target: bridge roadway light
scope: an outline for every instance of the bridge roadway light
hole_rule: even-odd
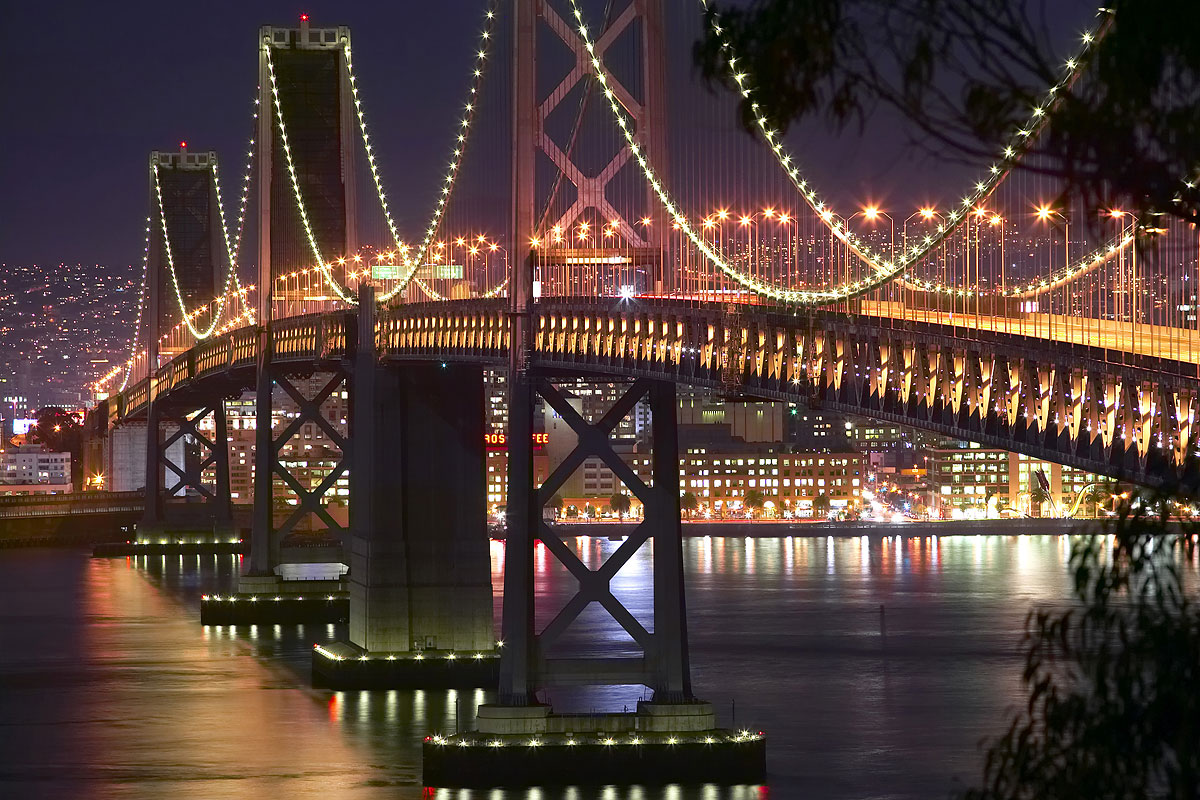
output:
[[[889,222],[890,233],[889,234],[889,243],[894,251],[894,221],[892,217],[877,206],[873,205],[867,205],[862,210],[851,215],[847,218],[846,223],[847,232],[849,232],[850,222],[857,216],[862,216],[869,222],[873,224],[881,217],[886,218]]]

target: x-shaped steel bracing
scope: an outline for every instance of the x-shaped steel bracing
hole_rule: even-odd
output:
[[[343,527],[328,513],[321,500],[346,471],[349,459],[349,442],[321,413],[321,405],[331,394],[346,382],[345,372],[339,371],[332,376],[312,399],[306,398],[285,375],[276,375],[275,382],[297,404],[298,414],[271,443],[270,464],[273,473],[279,477],[298,498],[297,505],[285,522],[274,532],[281,537],[292,530],[306,514],[311,512],[321,519],[332,532],[344,533]],[[315,490],[306,489],[279,461],[279,453],[302,427],[309,422],[316,424],[341,452],[341,457]]]
[[[543,654],[591,602],[598,602],[641,647],[648,657],[654,652],[655,638],[614,596],[610,587],[611,580],[647,540],[653,531],[646,521],[652,517],[647,513],[627,539],[595,570],[588,569],[543,520],[540,524],[539,537],[550,551],[578,582],[580,588],[536,638]],[[538,489],[539,508],[544,506],[588,457],[599,457],[643,504],[648,509],[657,501],[651,490],[612,449],[607,438],[621,421],[647,393],[651,382],[639,379],[608,411],[596,424],[587,423],[549,381],[541,381],[537,388],[544,399],[562,418],[578,437],[578,444]]]
[[[617,220],[620,235],[634,247],[647,247],[648,243],[607,200],[606,189],[613,178],[630,159],[631,153],[628,145],[623,145],[599,174],[593,177],[586,176],[540,125],[539,146],[554,164],[577,188],[576,200],[555,224],[561,228],[567,228],[588,208],[595,208],[605,221]],[[540,12],[547,26],[562,40],[575,56],[575,65],[538,106],[538,121],[544,121],[580,81],[594,73],[595,69],[581,37],[576,29],[567,24],[548,2],[542,1]],[[595,44],[597,55],[602,55],[639,15],[637,2],[630,2],[623,11],[599,36]],[[643,107],[611,73],[608,77],[608,85],[628,114],[638,124],[640,137]]]
[[[214,404],[194,412],[187,412],[177,415],[164,416],[164,420],[174,422],[178,425],[177,429],[158,446],[158,462],[177,476],[178,482],[167,491],[167,497],[174,496],[181,488],[190,487],[210,501],[217,499],[213,489],[206,485],[202,481],[204,471],[218,462],[218,446],[198,430],[199,422],[211,414],[216,417],[218,407]],[[189,468],[185,457],[183,466],[176,464],[167,456],[170,447],[185,436],[190,436],[201,443],[207,448],[208,454],[195,468]],[[227,442],[221,441],[221,447],[228,447]]]

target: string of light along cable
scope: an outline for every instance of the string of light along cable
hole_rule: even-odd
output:
[[[383,176],[379,174],[379,167],[374,156],[374,150],[371,145],[371,134],[367,132],[367,123],[366,114],[362,108],[362,102],[359,96],[359,81],[354,75],[354,57],[348,38],[342,38],[342,51],[346,56],[346,71],[350,84],[350,94],[354,99],[354,112],[359,121],[359,131],[362,141],[362,147],[367,157],[367,165],[371,170],[371,175],[379,202],[379,206],[383,211],[383,216],[391,233],[391,238],[396,244],[396,248],[407,267],[408,244],[400,240],[400,232],[388,206],[388,196],[383,187]],[[384,297],[382,292],[378,298],[379,303],[389,299],[391,295]]]
[[[407,254],[409,246],[400,239],[398,228],[387,204],[386,194],[370,140],[353,65],[352,51],[348,39],[343,39],[343,48],[348,76],[362,143],[381,209],[393,240],[406,268],[408,264]],[[377,298],[377,302],[384,302],[397,292],[381,293]],[[418,277],[418,283],[427,293],[432,291],[424,286]]]
[[[400,239],[396,225],[388,207],[380,175],[368,134],[365,117],[352,67],[352,59],[349,43],[344,43],[346,62],[360,130],[370,169],[383,213],[402,259],[405,272],[396,285],[378,296],[378,302],[386,302],[405,289],[410,281],[415,281],[420,289],[435,300],[445,299],[425,283],[416,273],[425,260],[450,200],[458,172],[463,160],[474,115],[479,103],[480,89],[484,78],[496,15],[497,1],[491,0],[485,13],[485,21],[472,70],[472,79],[463,116],[459,122],[448,168],[439,191],[439,197],[414,258],[408,255],[409,248]]]
[[[148,353],[146,349],[137,350],[137,338],[144,312],[145,286],[139,300],[129,360],[113,368],[110,372],[93,383],[94,390],[100,391],[124,368],[125,375],[118,391],[122,390],[127,386],[132,370],[138,359],[146,357]],[[209,303],[194,310],[189,315],[191,319],[199,318],[207,308],[224,300],[231,300],[239,293],[244,295],[254,291],[255,286],[249,286],[226,294],[223,298],[214,297]],[[242,314],[229,319],[213,333],[214,336],[226,333],[239,326],[244,321],[253,323],[250,309]],[[160,346],[169,341],[171,337],[185,327],[185,322],[181,319],[172,329],[159,337]],[[148,229],[144,258],[148,261],[150,231]],[[148,226],[152,225],[151,219],[147,218]]]
[[[1034,107],[1028,120],[1014,132],[1004,149],[1002,160],[990,166],[985,176],[962,199],[962,208],[949,211],[950,224],[940,223],[936,235],[926,236],[894,262],[889,262],[857,236],[803,176],[797,162],[783,144],[780,133],[768,125],[758,103],[752,100],[753,78],[747,71],[737,67],[737,57],[727,39],[716,13],[711,16],[711,26],[723,49],[729,53],[726,63],[742,97],[750,100],[758,131],[772,151],[778,164],[808,204],[831,232],[847,245],[857,257],[877,272],[892,271],[898,276],[924,259],[967,221],[971,209],[986,201],[1015,167],[1044,129],[1054,109],[1082,74],[1096,45],[1110,31],[1113,17],[1109,9],[1101,9],[1097,16],[1098,24],[1082,35],[1079,51],[1065,62],[1063,77],[1046,91],[1041,102]],[[1131,242],[1132,237],[1120,237],[1069,265],[1059,276],[1018,287],[1001,287],[995,290],[959,289],[934,282],[900,277],[901,282],[911,288],[949,294],[993,294],[1017,298],[1032,297],[1049,291],[1086,274],[1101,265]],[[702,9],[708,11],[710,0],[698,0]]]
[[[142,265],[142,275],[141,286],[138,297],[136,317],[131,338],[130,356],[125,365],[124,375],[118,391],[124,390],[128,383],[137,354],[138,348],[138,335],[140,330],[147,290],[149,253],[150,248],[152,225],[152,219],[149,215],[146,219],[145,238]]]
[[[610,86],[607,71],[597,53],[577,0],[570,0],[578,31],[589,56],[593,75],[599,85],[628,148],[640,166],[644,177],[651,187],[665,211],[697,250],[705,256],[714,266],[740,285],[754,293],[785,304],[816,305],[842,301],[862,294],[889,279],[867,280],[846,286],[815,290],[798,290],[778,287],[756,279],[733,268],[691,225],[642,150],[614,92]]]
[[[273,62],[271,55],[272,45],[269,39],[264,39],[262,46],[265,56],[271,88],[272,99],[281,142],[284,149],[290,181],[303,227],[318,270],[326,283],[343,302],[353,304],[354,300],[341,286],[333,276],[330,267],[323,258],[311,224],[303,198],[295,165],[286,131],[286,126],[283,114]]]
[[[212,166],[214,183],[221,229],[229,262],[229,267],[233,274],[234,288],[242,309],[242,316],[248,316],[253,325],[253,311],[246,304],[245,291],[242,286],[238,274],[238,266],[240,262],[240,251],[251,184],[254,159],[254,138],[250,138],[247,150],[247,161],[242,183],[242,191],[239,199],[237,225],[235,239],[230,237],[222,196],[218,166],[215,160]],[[258,119],[257,103],[257,89],[253,115],[254,120]]]
[[[207,339],[217,329],[231,288],[234,271],[232,263],[227,273],[223,288],[217,299],[217,310],[213,313],[210,326],[202,331],[191,324],[195,314],[187,310],[176,272],[167,224],[158,167],[156,163],[153,169],[154,182],[163,239],[164,250],[167,258],[168,268],[178,306],[184,322],[192,335],[201,340]]]

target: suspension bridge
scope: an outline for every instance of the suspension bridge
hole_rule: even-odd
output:
[[[754,137],[736,129],[735,105],[754,96],[755,82],[729,50],[729,93],[696,87],[679,43],[722,30],[701,4],[516,0],[487,6],[482,18],[427,222],[411,231],[390,210],[381,140],[367,126],[368,78],[356,75],[349,28],[310,24],[260,29],[257,89],[240,191],[227,214],[216,153],[181,150],[151,154],[141,291],[128,361],[97,382],[99,431],[144,425],[145,531],[162,530],[171,497],[188,488],[208,499],[218,528],[232,523],[225,400],[255,393],[254,513],[244,599],[279,595],[279,540],[310,514],[345,540],[350,556],[350,643],[314,656],[336,673],[339,661],[375,662],[434,683],[424,659],[474,653],[478,669],[449,680],[499,681],[499,701],[480,710],[475,732],[426,744],[427,770],[444,780],[501,780],[525,761],[498,758],[495,742],[576,744],[571,722],[537,701],[537,690],[559,684],[644,683],[654,695],[631,719],[600,724],[606,744],[726,742],[726,755],[707,760],[680,748],[673,768],[718,773],[760,763],[762,736],[748,733],[713,734],[713,709],[692,696],[681,569],[676,386],[696,387],[738,398],[779,400],[880,418],[1146,485],[1194,494],[1200,371],[1200,239],[1190,225],[1057,201],[1062,189],[1036,167],[1048,113],[1081,82],[1110,21],[1102,12],[1063,63],[1060,76],[971,185],[946,189],[950,204],[912,203],[911,211],[838,208],[806,174],[804,154],[759,117]],[[592,570],[543,520],[541,510],[577,466],[597,455],[645,505],[645,520],[601,567]],[[509,447],[502,645],[493,636],[483,478],[483,369],[506,375]],[[628,635],[630,647],[601,657],[562,652],[562,635],[591,602],[602,606]],[[533,409],[541,401],[555,410],[578,437],[578,447],[538,486],[533,474]],[[608,587],[613,575],[647,541],[655,550],[652,630],[623,606]],[[652,467],[645,481],[613,451],[608,435],[643,397],[652,410]],[[318,428],[341,455],[316,485],[302,485],[280,452],[306,424]],[[629,389],[605,416],[584,420],[554,382],[578,377],[626,381]],[[535,607],[533,557],[542,547],[578,579],[579,593],[559,610]],[[349,474],[349,528],[327,511],[327,494]],[[321,403],[340,391],[349,399],[348,427],[328,418]],[[208,452],[179,464],[170,448],[185,437]],[[297,498],[282,519],[271,500],[280,482]],[[282,397],[299,411],[271,422]],[[457,498],[448,508],[421,501],[439,494]]]

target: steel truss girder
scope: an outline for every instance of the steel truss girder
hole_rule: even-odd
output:
[[[384,360],[452,360],[500,366],[508,361],[514,341],[518,375],[531,368],[624,377],[643,377],[717,389],[728,388],[751,397],[806,403],[909,425],[1134,482],[1200,496],[1200,470],[1197,465],[1200,401],[1200,373],[1195,363],[1123,352],[1090,345],[1051,342],[1032,336],[901,321],[885,322],[862,315],[815,312],[803,316],[763,307],[728,316],[724,305],[661,300],[630,303],[605,298],[542,299],[516,318],[529,330],[513,337],[504,299],[412,304],[380,312],[377,343]],[[265,328],[252,332],[238,331],[186,353],[187,370],[161,370],[153,394],[144,380],[116,397],[114,419],[127,418],[154,404],[148,397],[195,391],[263,357]],[[285,355],[294,368],[323,369],[345,355],[345,311],[320,318],[272,322],[271,331],[292,332]],[[1066,422],[1043,431],[1036,420],[1039,402]],[[942,372],[951,361],[959,364],[951,378],[964,384],[943,396]],[[1055,378],[1045,398],[1038,383],[1050,374],[1040,366],[1053,367]],[[959,414],[942,415],[946,400],[957,392]],[[886,347],[887,379],[868,380],[872,367],[882,370]]]

